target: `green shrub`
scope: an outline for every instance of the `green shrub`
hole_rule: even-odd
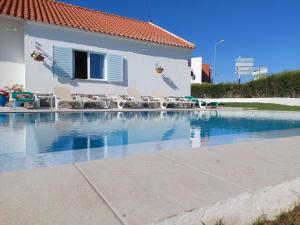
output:
[[[287,71],[280,73],[275,74],[271,76],[254,81],[243,84],[227,83],[223,83],[215,85],[206,83],[202,84],[192,84],[192,95],[196,97],[205,98],[229,98],[240,97],[244,98],[259,97],[300,97],[300,70],[295,71]]]

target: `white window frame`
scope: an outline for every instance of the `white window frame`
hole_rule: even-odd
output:
[[[85,81],[83,80],[96,81],[108,81],[107,66],[107,53],[93,51],[89,51],[77,49],[73,49],[73,78],[76,80]],[[104,77],[103,79],[97,78],[91,78],[90,71],[90,56],[91,52],[93,54],[103,55],[104,57],[103,75]],[[87,79],[76,78],[75,75],[75,54],[76,50],[78,52],[86,52],[87,54]]]

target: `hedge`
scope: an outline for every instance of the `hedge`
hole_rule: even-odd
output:
[[[265,78],[263,78],[243,84],[227,83],[216,84],[216,85],[207,83],[203,84],[192,84],[192,95],[196,97],[203,98],[233,98],[238,97],[242,98],[261,97],[287,97],[300,98],[300,70],[295,71],[288,71],[280,73],[274,74]]]

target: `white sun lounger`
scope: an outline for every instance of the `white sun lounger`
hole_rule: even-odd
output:
[[[128,88],[128,97],[125,98],[125,100],[130,101],[132,101],[136,103],[137,108],[145,108],[143,107],[152,108],[156,108],[156,102],[152,101],[151,102],[151,98],[147,96],[141,96],[136,89],[132,88]]]
[[[73,98],[71,93],[69,89],[65,87],[54,87],[53,90],[53,94],[55,101],[55,107],[56,109],[60,108],[64,108],[81,109],[82,107],[83,101],[77,99],[77,100]]]

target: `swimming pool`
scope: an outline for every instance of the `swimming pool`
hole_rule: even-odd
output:
[[[89,160],[104,159],[165,150],[184,150],[206,146],[234,143],[245,141],[287,136],[300,135],[300,113],[265,112],[251,111],[203,111],[157,112],[150,112],[98,112],[62,113],[0,113],[0,171],[7,171],[61,164],[71,163]]]

